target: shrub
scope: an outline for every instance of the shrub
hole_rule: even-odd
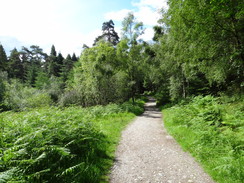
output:
[[[49,95],[43,91],[42,90],[38,90],[34,88],[25,86],[21,83],[16,80],[12,80],[11,82],[6,84],[6,94],[5,98],[4,103],[8,108],[17,111],[22,111],[27,109],[30,108],[42,107],[51,105],[52,101]]]
[[[78,182],[82,182],[96,177],[94,169],[98,168],[101,160],[100,156],[105,156],[105,151],[107,142],[105,137],[102,133],[98,131],[92,123],[83,121],[81,118],[76,118],[80,115],[76,113],[71,116],[69,115],[70,111],[65,112],[65,111],[50,109],[49,110],[33,111],[29,113],[23,113],[16,116],[18,117],[6,117],[4,121],[5,128],[4,133],[4,142],[2,152],[0,157],[2,164],[0,168],[1,172],[0,177],[6,181],[18,181],[25,180],[28,182],[46,182],[47,180],[50,182],[68,182],[73,181]]]
[[[204,166],[212,177],[219,182],[228,183],[236,182],[241,183],[244,178],[244,172],[242,166],[244,162],[243,155],[244,157],[244,140],[244,133],[243,129],[244,125],[243,110],[243,101],[241,101],[232,103],[224,97],[224,101],[228,101],[228,103],[223,102],[222,98],[216,98],[212,96],[197,96],[190,102],[185,103],[163,110],[165,125],[169,131],[177,140],[181,144],[183,148],[191,152]]]
[[[75,107],[64,108],[50,107],[21,112],[8,112],[0,113],[0,183],[15,182],[58,182],[62,183],[71,182],[101,182],[107,179],[105,175],[107,175],[113,162],[113,155],[116,145],[119,140],[121,130],[128,124],[135,115],[126,112],[121,105],[113,104],[105,106],[96,106],[87,108]],[[138,107],[131,105],[131,110]]]
[[[141,100],[137,100],[134,105],[132,102],[126,102],[121,105],[121,106],[123,110],[128,112],[133,113],[136,115],[139,115],[143,113],[144,111],[144,104],[145,102]]]
[[[2,109],[3,110],[6,110],[6,106],[4,104],[4,100],[6,93],[6,88],[5,83],[7,80],[7,73],[0,70],[0,113]]]
[[[46,85],[45,91],[50,95],[52,100],[54,101],[52,102],[58,102],[59,98],[62,94],[64,90],[63,91],[64,87],[64,84],[61,79],[62,78],[54,77],[56,76],[51,76],[48,82],[50,84]]]
[[[157,107],[158,106],[164,105],[170,102],[170,99],[168,91],[166,88],[159,88],[161,89],[160,92],[157,92],[154,97],[156,98]]]
[[[61,96],[58,103],[59,103],[60,106],[63,107],[75,105],[75,106],[78,105],[83,105],[83,97],[82,93],[75,89],[73,89],[68,91],[67,91],[63,94]]]
[[[52,103],[52,101],[50,95],[48,95],[48,94],[41,91],[37,91],[34,93],[28,98],[27,97],[26,102],[27,108],[31,108],[46,107],[51,105]]]

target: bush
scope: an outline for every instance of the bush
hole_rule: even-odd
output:
[[[123,110],[124,111],[132,113],[136,115],[139,115],[143,113],[144,111],[144,103],[146,103],[142,100],[135,100],[137,101],[133,104],[130,100],[130,102],[126,102],[121,105],[121,106]]]
[[[155,97],[157,106],[165,105],[166,104],[170,103],[170,99],[169,94],[166,89],[163,89],[162,91],[155,94],[154,97]]]
[[[35,88],[25,86],[16,80],[12,80],[11,82],[6,84],[6,94],[5,98],[4,103],[8,108],[17,111],[22,111],[31,108],[43,107],[48,106],[52,104],[52,101],[49,95],[43,91],[35,89]]]
[[[52,103],[52,101],[50,95],[48,95],[48,94],[41,91],[37,91],[33,93],[34,94],[30,96],[30,97],[26,99],[26,102],[27,108],[33,108],[46,107],[51,105]]]
[[[59,98],[62,94],[64,90],[64,84],[61,79],[62,78],[54,77],[56,76],[51,76],[48,82],[50,84],[46,85],[45,91],[51,96],[51,98],[55,103],[58,102]]]
[[[1,111],[1,110],[5,110],[6,108],[6,106],[4,104],[4,100],[6,93],[5,95],[6,90],[5,81],[7,81],[7,74],[6,72],[2,72],[0,69],[0,113]]]
[[[62,94],[59,100],[59,102],[58,102],[61,107],[73,106],[74,104],[74,106],[83,105],[83,98],[82,93],[75,89],[67,91],[63,94]]]
[[[102,160],[101,156],[106,156],[105,153],[107,141],[104,135],[91,123],[82,120],[78,111],[73,110],[72,116],[69,110],[65,111],[51,109],[45,110],[34,111],[27,113],[21,113],[15,116],[5,117],[3,124],[5,129],[2,135],[3,141],[0,159],[2,163],[0,167],[0,182],[16,181],[25,182],[84,182],[88,180],[96,179],[96,171],[92,169],[99,169]]]
[[[0,103],[1,105],[4,99],[5,91],[5,85],[3,81],[2,81],[0,77]]]
[[[197,96],[190,102],[185,103],[163,110],[164,116],[165,126],[181,145],[186,150],[190,151],[204,166],[212,177],[219,182],[228,183],[236,182],[241,183],[244,178],[244,172],[242,166],[244,163],[244,145],[244,133],[243,129],[244,125],[243,110],[243,101],[231,103],[224,103],[222,98],[216,98],[212,96]],[[224,101],[227,101],[225,97]]]
[[[0,183],[15,182],[58,182],[62,183],[73,182],[101,182],[108,179],[106,176],[108,174],[113,162],[113,155],[120,136],[120,133],[123,129],[132,119],[135,115],[131,113],[127,113],[125,108],[120,105],[114,104],[110,104],[106,106],[97,106],[86,108],[74,107],[64,108],[50,107],[21,112],[8,112],[0,113]],[[137,102],[138,105],[131,105],[129,109],[133,111],[143,104],[141,102]]]

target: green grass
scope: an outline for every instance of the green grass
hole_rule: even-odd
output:
[[[214,180],[220,183],[242,183],[244,179],[244,118],[243,114],[244,112],[244,104],[243,100],[228,102],[219,98],[215,98],[211,96],[207,96],[205,97],[196,97],[190,102],[186,104],[176,105],[174,107],[163,109],[165,126],[171,135],[173,135],[183,149],[190,152],[202,165],[206,171],[212,176]]]
[[[75,107],[63,108],[54,107],[50,108],[34,109],[29,111],[19,112],[8,112],[0,113],[0,182],[33,182],[37,183],[52,182],[78,182],[108,182],[107,175],[113,162],[114,154],[121,132],[128,123],[135,117],[134,113],[138,114],[143,111],[143,102],[141,101],[134,106],[128,102],[121,105],[111,104],[107,106],[98,106],[86,108]]]

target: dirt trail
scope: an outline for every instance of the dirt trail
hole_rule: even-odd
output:
[[[193,158],[188,153],[184,152],[171,136],[166,131],[162,123],[162,115],[160,111],[155,108],[155,101],[151,98],[147,104],[146,102],[146,110],[141,116],[137,117],[135,121],[128,126],[122,134],[122,138],[116,153],[116,160],[111,172],[110,179],[110,183],[134,183],[138,182],[147,183],[213,183],[212,179],[207,175]]]

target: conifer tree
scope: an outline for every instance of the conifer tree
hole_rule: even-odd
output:
[[[50,56],[55,56],[56,58],[57,54],[57,53],[54,45],[52,45],[51,50]]]
[[[64,82],[67,80],[70,72],[73,67],[73,61],[69,53],[67,56],[63,61],[62,73],[61,75]]]
[[[64,63],[62,62],[64,62],[64,58],[60,52],[57,57],[57,59],[56,68],[55,73],[56,71],[55,76],[60,76],[62,71],[62,68]]]
[[[9,59],[9,63],[8,68],[7,70],[10,78],[17,78],[22,80],[23,81],[25,76],[24,75],[24,69],[22,60],[20,58],[20,53],[15,47],[11,52]]]
[[[58,68],[57,61],[57,53],[54,45],[52,45],[50,54],[47,59],[45,67],[46,67],[47,71],[49,76],[53,76],[51,75],[57,76],[57,66]]]
[[[2,45],[0,43],[0,70],[5,71],[7,70],[7,65],[8,61],[6,53]]]
[[[73,53],[72,58],[71,58],[73,62],[79,61],[78,60],[78,58],[75,53]]]
[[[98,36],[95,40],[93,45],[97,45],[95,44],[101,40],[108,42],[115,46],[116,45],[117,45],[119,41],[119,37],[117,33],[114,28],[114,24],[112,20],[111,20],[107,22],[105,22],[103,23],[102,30],[102,35]]]
[[[36,78],[39,72],[41,72],[43,68],[43,64],[46,59],[47,56],[39,46],[33,45],[29,47],[31,48],[22,47],[22,51],[20,52],[20,56],[22,63],[24,67],[25,78],[25,82],[34,87]]]

